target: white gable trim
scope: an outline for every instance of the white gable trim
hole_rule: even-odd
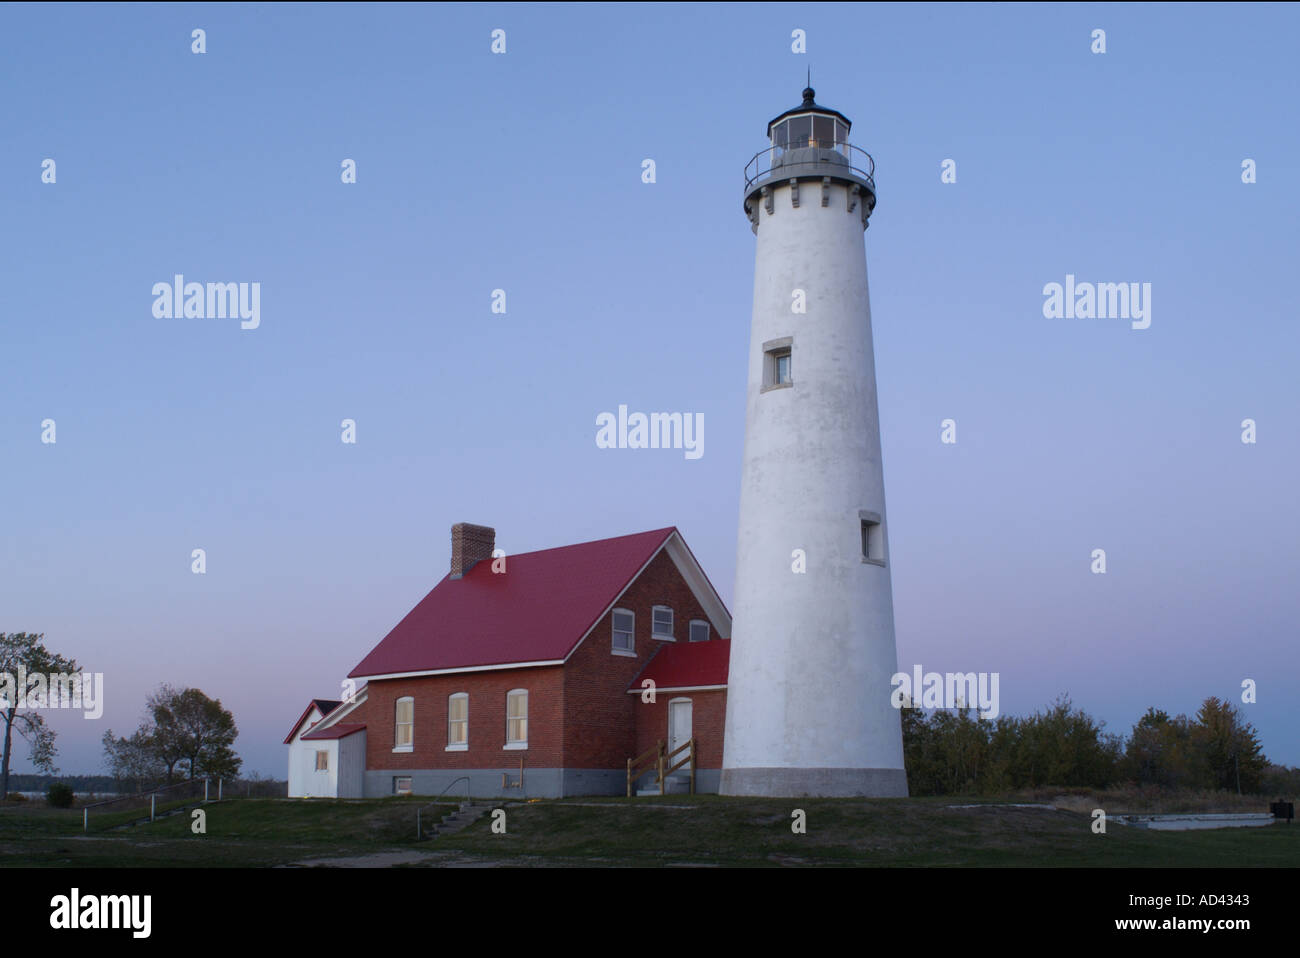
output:
[[[340,719],[357,708],[366,701],[369,687],[363,687],[350,703],[346,702],[337,707],[317,725],[311,727],[310,732],[329,728],[338,723]]]
[[[321,713],[319,708],[313,702],[309,711],[305,714],[303,719],[294,730],[290,744],[300,740],[302,735],[311,730],[317,723],[321,721]]]
[[[724,684],[721,685],[693,686],[683,687],[655,687],[655,693],[672,692],[697,691],[718,690],[724,690],[728,687]],[[627,689],[627,694],[641,694],[646,690],[639,688]]]
[[[563,665],[565,660],[540,660],[469,667],[377,674],[364,676],[368,681],[372,681],[396,678],[403,678],[497,670],[542,667],[548,666]]]
[[[696,561],[679,533],[674,532],[665,545],[666,549],[704,610],[706,616],[710,621],[716,632],[730,638],[732,630],[732,619],[720,597],[713,588],[703,570]],[[720,629],[720,624],[726,627]]]
[[[706,575],[691,554],[679,532],[674,530],[629,580],[565,657],[564,662],[569,660],[633,585],[637,582],[648,566],[665,550],[704,611],[716,632],[730,637],[732,620],[720,598],[710,585]],[[725,623],[725,629],[718,629],[719,623]]]

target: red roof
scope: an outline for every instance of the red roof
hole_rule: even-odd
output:
[[[322,719],[343,703],[335,700],[313,699],[294,724],[283,744],[290,744],[302,723],[314,707],[321,712]]]
[[[507,557],[505,574],[492,573],[492,560],[480,560],[458,581],[445,576],[349,674],[353,677],[449,670],[518,663],[563,660],[598,621],[624,589],[677,530],[673,527]]]
[[[628,692],[642,692],[642,680],[652,679],[656,689],[694,688],[727,685],[728,673],[730,640],[715,639],[710,641],[667,644],[660,648],[630,685]]]
[[[323,730],[309,732],[302,736],[302,740],[317,740],[340,739],[366,729],[365,723],[339,723]]]

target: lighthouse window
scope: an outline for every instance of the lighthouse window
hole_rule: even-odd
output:
[[[885,562],[882,526],[879,514],[862,510],[860,514],[863,562],[884,566]]]
[[[782,122],[776,126],[774,130],[773,143],[778,149],[785,150],[788,146],[788,128],[786,123]]]
[[[833,145],[834,135],[834,122],[832,118],[819,116],[814,118],[813,123],[815,144],[809,144],[824,148],[829,148]]]
[[[792,337],[786,337],[763,343],[764,360],[762,392],[772,389],[792,386]]]
[[[789,147],[794,148],[806,147],[812,133],[812,116],[803,116],[791,118],[788,122],[789,132]]]

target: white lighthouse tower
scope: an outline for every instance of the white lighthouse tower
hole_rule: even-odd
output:
[[[733,627],[721,785],[722,794],[777,796],[907,796],[899,713],[890,705],[891,677],[897,670],[887,529],[864,235],[876,199],[872,158],[848,142],[851,121],[836,111],[818,105],[809,87],[801,104],[768,123],[769,145],[746,168],[744,207],[757,237]]]

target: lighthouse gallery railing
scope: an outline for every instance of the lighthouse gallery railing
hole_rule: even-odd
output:
[[[838,168],[866,182],[874,192],[874,159],[865,151],[846,143],[837,143],[832,146],[819,147],[814,139],[805,146],[773,146],[757,152],[745,168],[745,194],[768,181],[803,175],[822,175],[828,167]]]

